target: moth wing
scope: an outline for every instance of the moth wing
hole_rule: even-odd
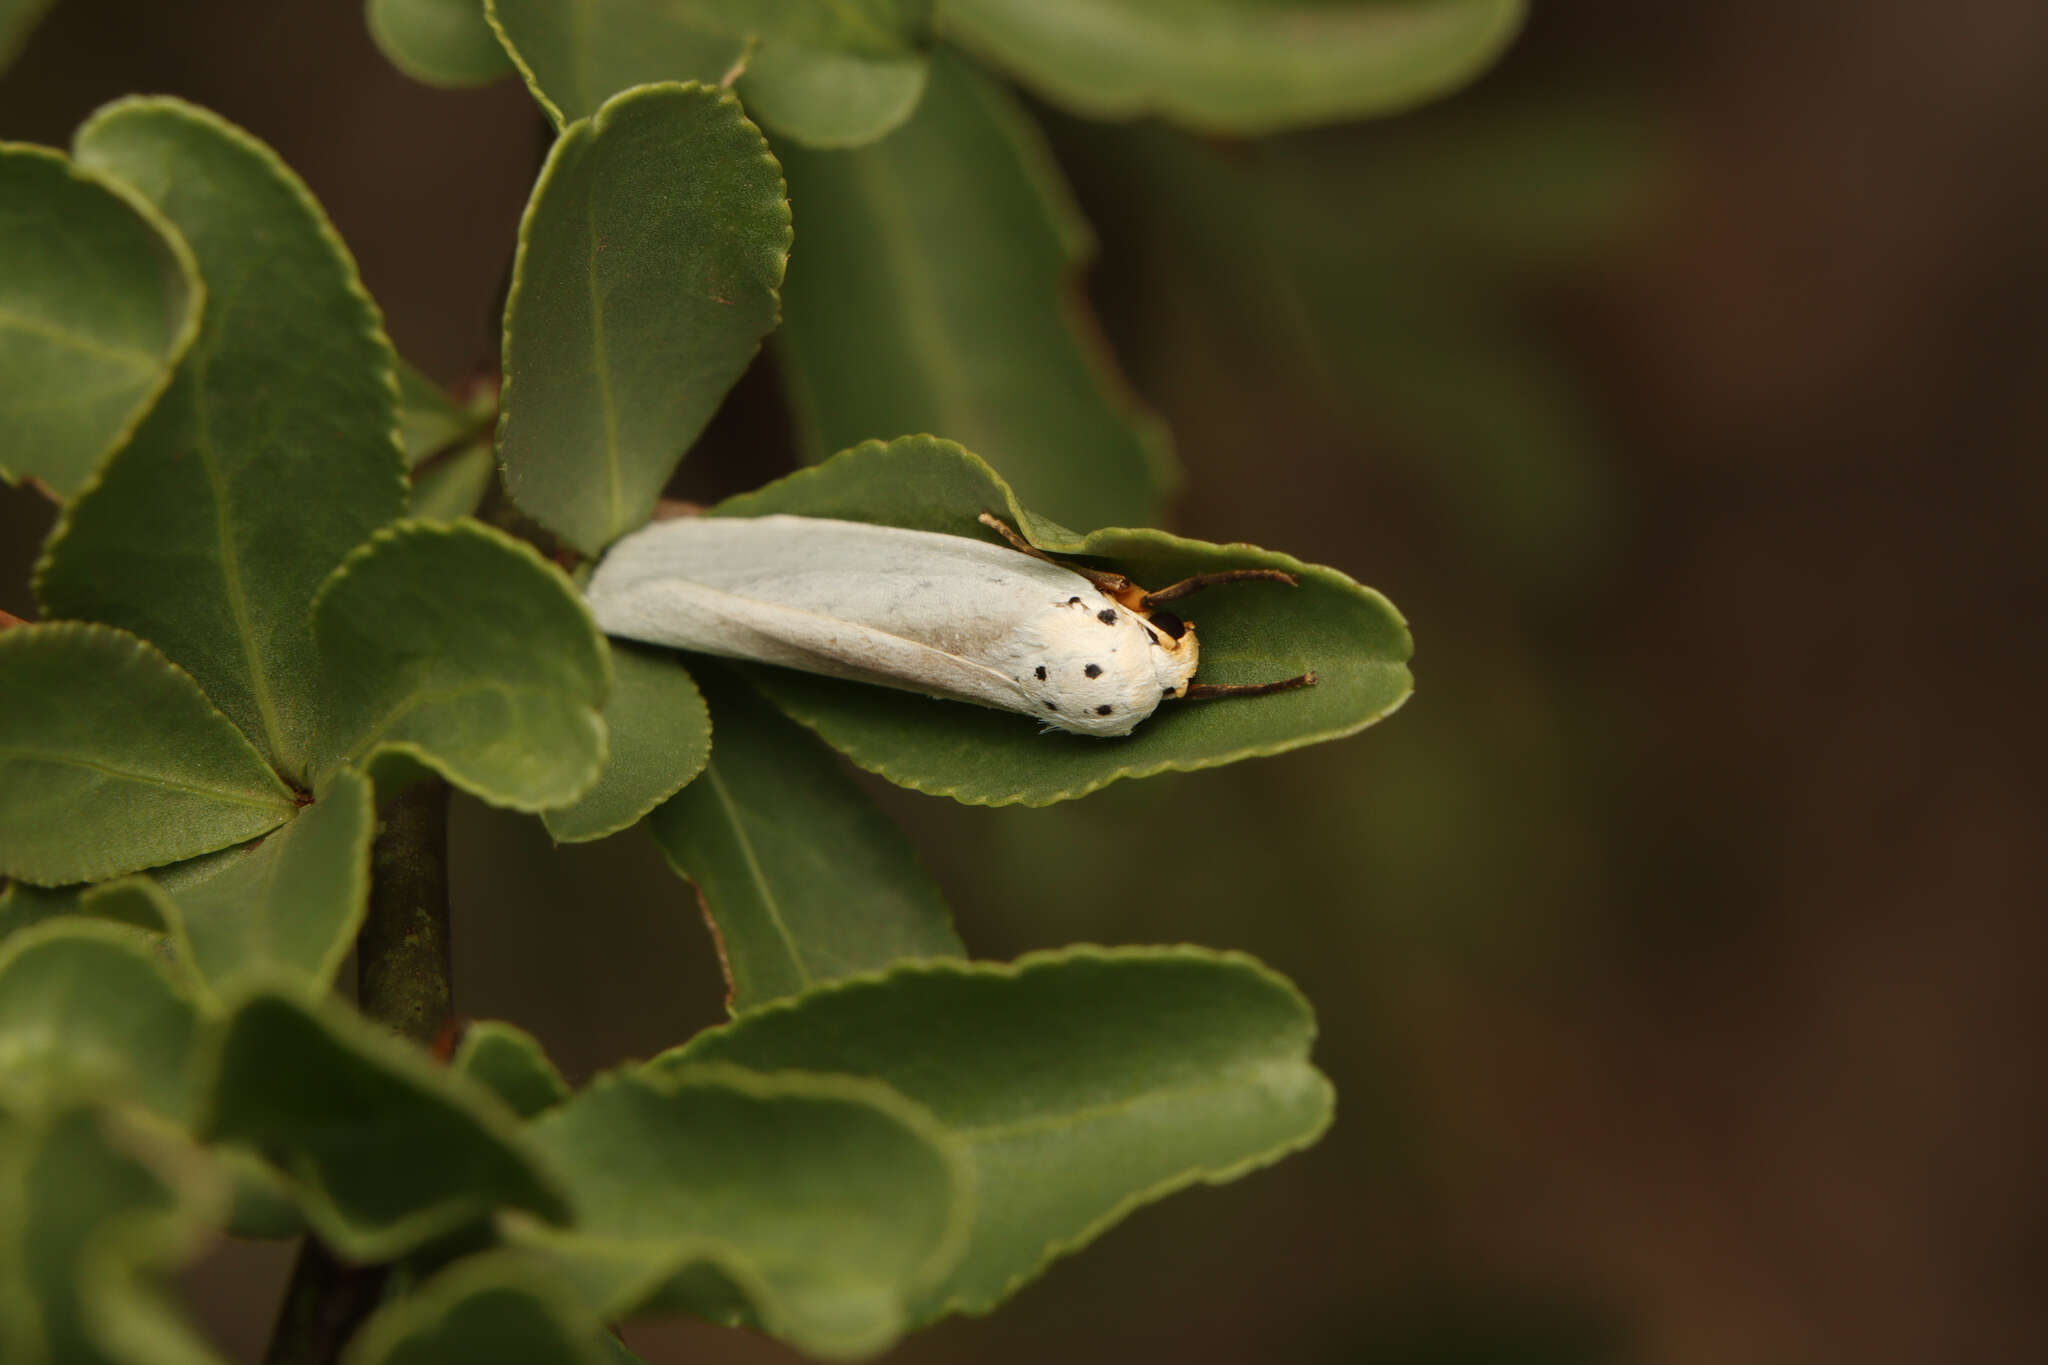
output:
[[[758,518],[690,518],[658,523],[619,540],[593,575],[585,592],[602,630],[630,638],[1033,713],[1034,703],[1018,688],[1019,661],[1044,648],[1043,623],[1056,604],[1095,595],[1091,584],[1072,572],[988,543],[962,537],[822,519],[778,515]]]

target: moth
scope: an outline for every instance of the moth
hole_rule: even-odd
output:
[[[1253,580],[1299,585],[1296,576],[1273,569],[1250,569],[1204,574],[1149,593],[1120,574],[1060,562],[1033,547],[1005,522],[986,512],[979,519],[1009,543],[848,521],[781,514],[747,518],[682,517],[656,522],[616,541],[592,574],[584,592],[600,628],[608,635],[731,658],[764,662],[1033,716],[1049,728],[1102,737],[1126,736],[1164,701],[1251,696],[1311,686],[1314,673],[1263,684],[1224,686],[1195,683],[1200,650],[1193,625],[1163,606],[1216,584]]]

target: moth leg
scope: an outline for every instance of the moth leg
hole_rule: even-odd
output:
[[[1033,546],[1005,521],[984,510],[978,517],[980,523],[999,533],[1010,545],[1021,552],[1084,577],[1102,592],[1113,595],[1134,592],[1135,587],[1128,578],[1119,574],[1091,569],[1056,558]]]
[[[1145,593],[1140,600],[1142,608],[1149,611],[1158,604],[1175,600],[1216,585],[1244,581],[1267,581],[1280,582],[1290,586],[1300,586],[1297,575],[1274,569],[1244,569],[1197,575],[1153,592]]]
[[[1185,689],[1181,696],[1187,700],[1204,700],[1265,695],[1314,686],[1318,676],[1312,671],[1292,678],[1261,684],[1226,685],[1191,683]]]

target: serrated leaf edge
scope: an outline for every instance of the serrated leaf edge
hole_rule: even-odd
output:
[[[416,1333],[433,1329],[476,1293],[502,1290],[522,1293],[540,1305],[575,1352],[581,1365],[602,1365],[593,1337],[601,1327],[544,1267],[518,1252],[499,1250],[460,1259],[405,1296],[387,1300],[353,1335],[340,1357],[340,1365],[380,1365],[392,1351]]]
[[[564,127],[554,110],[560,134],[550,149],[521,214],[505,305],[500,343],[501,373],[497,423],[493,438],[506,497],[549,531],[555,530],[551,515],[522,503],[504,453],[504,435],[513,411],[514,374],[510,363],[518,302],[523,289],[533,221],[567,149],[578,138],[594,142],[627,104],[677,93],[711,95],[714,103],[734,110],[741,126],[759,143],[759,160],[772,168],[783,191],[779,204],[781,236],[776,277],[769,291],[776,307],[766,332],[755,343],[748,364],[757,356],[764,341],[779,329],[782,318],[781,291],[794,238],[786,178],[763,131],[746,115],[743,105],[731,89],[694,81],[641,83],[612,94],[591,114]],[[583,552],[564,535],[563,543]],[[614,530],[612,539],[632,528]],[[493,5],[488,10],[496,27]]]
[[[566,573],[531,545],[474,519],[448,521],[403,517],[386,524],[346,555],[316,590],[309,611],[317,650],[321,639],[319,624],[324,602],[354,567],[377,553],[382,546],[408,538],[476,538],[521,555],[546,572],[574,605],[588,632],[601,668],[604,695],[608,695],[614,682],[608,641],[598,629],[585,599]],[[379,740],[364,748],[361,740],[314,775],[322,793],[335,774],[349,767],[366,773],[381,754],[404,754],[463,789],[491,804],[531,815],[564,803],[551,801],[544,805],[489,790],[450,769],[446,762],[415,741]],[[589,777],[570,799],[571,803],[594,786],[609,755],[609,738],[601,718],[602,697],[589,707],[595,727],[596,753]],[[507,688],[508,692],[541,691],[530,687]]]
[[[506,1020],[482,1019],[469,1022],[464,1028],[455,1050],[448,1064],[449,1068],[471,1076],[470,1063],[485,1042],[492,1038],[508,1038],[516,1043],[529,1045],[541,1064],[558,1097],[547,1107],[552,1108],[568,1100],[574,1093],[556,1065],[535,1036]],[[472,1075],[472,1079],[490,1089],[489,1084]],[[528,1116],[521,1121],[530,1122],[533,1116]]]
[[[59,620],[32,623],[0,632],[0,652],[20,645],[20,641],[64,635],[99,635],[119,643],[132,644],[138,657],[154,657],[163,667],[188,684],[207,712],[218,718],[272,782],[282,803],[276,822],[253,834],[192,850],[172,862],[221,850],[274,830],[291,819],[295,804],[291,790],[263,755],[232,720],[214,706],[197,680],[147,640],[120,628],[91,622]],[[89,869],[51,882],[10,867],[0,872],[34,886],[54,886],[85,882],[100,882],[144,870],[114,861],[84,864]]]
[[[728,1062],[691,1062],[654,1069],[653,1062],[620,1067],[598,1075],[583,1094],[622,1084],[639,1084],[669,1096],[685,1088],[722,1088],[756,1100],[820,1099],[850,1103],[878,1111],[939,1154],[955,1192],[942,1236],[912,1277],[911,1287],[940,1282],[967,1250],[977,1196],[975,1168],[958,1137],[924,1106],[881,1081],[847,1074],[793,1070],[764,1071]],[[578,1230],[573,1222],[564,1228],[525,1230],[523,1237],[533,1242],[570,1241],[594,1254],[638,1259],[658,1250],[660,1262],[598,1310],[606,1315],[631,1313],[678,1273],[701,1263],[728,1277],[761,1310],[784,1301],[753,1268],[757,1259],[724,1239],[710,1236],[634,1241]],[[806,1337],[791,1337],[808,1350],[861,1356],[886,1346],[914,1323],[915,1292],[903,1296],[901,1325],[887,1337],[827,1343]],[[785,1324],[763,1310],[763,1328],[781,1337]],[[517,1228],[532,1220],[514,1212],[499,1219]]]
[[[201,329],[207,292],[189,244],[156,206],[122,181],[85,170],[60,150],[35,144],[0,141],[0,154],[26,154],[60,163],[71,176],[106,190],[142,219],[164,242],[189,289],[183,317],[157,377],[97,457],[88,475],[64,502],[97,481],[98,472],[112,453],[127,445],[167,389]],[[0,481],[15,483],[25,477],[0,464]]]
[[[676,665],[689,681],[699,710],[702,714],[707,741],[702,759],[669,788],[631,818],[587,833],[563,834],[549,817],[572,806],[574,802],[541,811],[540,817],[551,838],[558,844],[588,843],[607,838],[632,828],[709,770],[715,734],[708,704],[688,669],[678,660]],[[601,765],[598,779],[592,782],[591,791],[602,780],[603,770]],[[609,762],[610,733],[608,727],[606,763]],[[607,639],[607,650],[612,643]]]
[[[1054,554],[1116,559],[1107,546],[1120,537],[1146,537],[1168,551],[1181,549],[1240,556],[1250,565],[1283,569],[1355,595],[1385,614],[1400,630],[1401,658],[1386,661],[1407,675],[1406,686],[1393,702],[1336,730],[1310,732],[1193,761],[1168,758],[1086,779],[1050,794],[1008,798],[963,795],[959,785],[892,773],[886,760],[856,742],[841,742],[827,735],[823,727],[780,699],[772,684],[773,673],[757,665],[741,669],[780,711],[811,731],[858,766],[896,785],[930,795],[945,796],[969,806],[1040,808],[1088,795],[1120,780],[1146,778],[1168,772],[1193,772],[1258,757],[1267,757],[1354,734],[1394,714],[1412,695],[1412,676],[1405,667],[1414,647],[1405,617],[1383,594],[1328,566],[1307,563],[1284,553],[1242,543],[1221,544],[1196,540],[1149,528],[1104,527],[1082,534],[1050,534],[1057,527],[1025,510],[1008,483],[982,457],[950,440],[921,433],[884,440],[868,440],[757,489],[725,499],[706,513],[717,516],[764,515],[776,509],[750,510],[769,492],[817,478],[840,462],[886,454],[893,458],[898,442],[919,441],[952,454],[993,483],[1009,520],[1033,545]]]
[[[385,360],[379,369],[390,398],[391,422],[386,436],[393,452],[396,495],[393,506],[402,510],[406,499],[405,463],[398,414],[401,396],[397,378],[397,354],[384,327],[382,311],[361,280],[358,263],[309,188],[267,143],[212,111],[173,96],[130,95],[99,106],[79,126],[73,136],[73,152],[96,126],[132,109],[163,112],[214,132],[249,153],[277,178],[313,225],[317,236],[331,249],[342,268],[344,291],[363,306],[368,324],[358,335],[380,350]],[[104,459],[92,478],[78,489],[49,535],[32,575],[33,592],[39,604],[44,601],[42,585],[52,556],[69,526],[72,508],[100,483],[108,461]],[[203,310],[194,328],[203,326]]]
[[[558,135],[564,130],[565,122],[563,112],[543,90],[535,72],[504,27],[498,14],[496,0],[482,0],[485,20],[522,80]]]
[[[1311,1003],[1291,980],[1251,955],[1239,951],[1206,949],[1192,944],[1113,947],[1084,943],[1027,953],[1007,963],[918,958],[872,972],[835,979],[794,995],[762,1003],[714,1032],[742,1025],[762,1015],[800,1010],[806,1001],[826,995],[886,988],[890,981],[918,975],[1019,980],[1075,962],[1196,962],[1245,969],[1280,992],[1300,1012],[1304,1026],[1299,1062],[1314,1073],[1328,1102],[1321,1121],[1296,1139],[1217,1169],[1194,1167],[1126,1196],[1075,1236],[1049,1242],[1034,1265],[1011,1276],[993,1299],[976,1305],[956,1292],[932,1304],[919,1304],[912,1323],[924,1325],[952,1313],[986,1314],[1055,1261],[1085,1246],[1138,1208],[1196,1184],[1218,1185],[1274,1163],[1319,1141],[1334,1121],[1334,1087],[1309,1059],[1319,1030]],[[707,1065],[687,1059],[694,1039],[659,1053],[645,1064],[647,1068]],[[967,1139],[948,1126],[947,1133],[956,1142]]]
[[[244,1010],[263,1001],[277,1002],[301,1014],[340,1048],[439,1098],[475,1122],[524,1165],[539,1190],[554,1203],[553,1215],[566,1218],[568,1206],[560,1173],[528,1142],[522,1122],[497,1096],[475,1079],[435,1064],[426,1054],[303,982],[275,976],[258,984],[244,984],[226,1008],[200,1084],[193,1131],[207,1142],[229,1142],[216,1136],[221,1103],[220,1082],[228,1038]],[[271,1172],[314,1229],[339,1253],[363,1264],[389,1260],[507,1206],[470,1197],[445,1199],[374,1228],[359,1228],[342,1211],[323,1184],[305,1180],[252,1153]],[[545,1222],[546,1213],[527,1211]]]

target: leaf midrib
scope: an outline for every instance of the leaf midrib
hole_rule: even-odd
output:
[[[125,347],[113,346],[54,324],[6,309],[0,309],[0,330],[11,330],[27,334],[131,367],[144,378],[164,364],[164,357]]]
[[[262,655],[257,647],[255,629],[233,533],[228,485],[212,439],[207,382],[221,336],[217,331],[193,349],[190,362],[193,389],[190,409],[194,428],[194,444],[204,469],[215,514],[217,552],[220,560],[223,594],[234,624],[248,676],[251,699],[256,706],[269,756],[278,766],[297,766],[285,752],[283,727]],[[230,313],[251,277],[246,270],[208,306],[209,319],[216,323]]]
[[[734,843],[739,849],[771,924],[782,941],[787,955],[803,988],[815,984],[816,977],[805,964],[794,936],[787,924],[750,835],[739,817],[737,805],[719,773],[717,764],[715,760],[707,764],[703,774],[716,798],[732,832]]]
[[[237,792],[181,781],[171,777],[118,767],[98,760],[67,754],[47,752],[15,746],[0,747],[0,759],[24,759],[87,769],[109,777],[217,799],[233,804],[257,808],[282,810],[287,801],[283,795],[268,799],[245,791]]]
[[[1114,1117],[1161,1099],[1186,1100],[1254,1084],[1265,1073],[1309,1065],[1305,1059],[1268,1059],[1232,1070],[1206,1083],[1181,1086],[1168,1085],[1149,1088],[1119,1100],[1044,1114],[1008,1122],[979,1125],[945,1123],[950,1130],[974,1144],[984,1144]]]

